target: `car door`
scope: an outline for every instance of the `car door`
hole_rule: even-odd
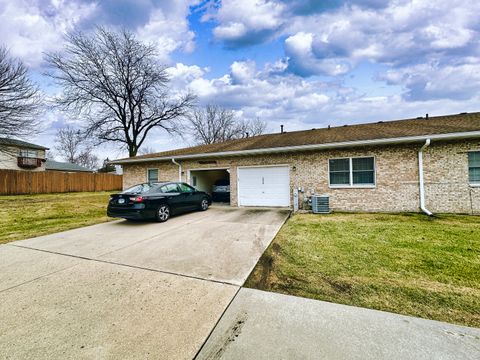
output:
[[[198,198],[198,192],[192,187],[191,186],[184,183],[180,183],[178,184],[181,195],[182,196],[183,194],[183,200],[185,204],[185,211],[193,210],[197,208],[198,208],[200,200]]]
[[[186,198],[179,188],[177,183],[170,183],[165,185],[161,186],[161,191],[166,198],[172,212],[175,213],[179,213],[185,211],[187,206]]]

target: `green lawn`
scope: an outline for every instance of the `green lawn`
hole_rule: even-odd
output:
[[[345,304],[382,310],[471,326],[480,326],[480,216],[442,215],[432,218],[419,214],[363,214],[337,213],[326,215],[300,214],[294,216],[286,223],[259,262],[247,281],[246,286],[271,291]]]
[[[0,196],[0,244],[15,240],[28,238],[66,230],[107,221],[106,210],[110,192],[97,192],[93,193],[76,193]]]

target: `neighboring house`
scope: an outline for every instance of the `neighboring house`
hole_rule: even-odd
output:
[[[14,139],[0,138],[0,169],[36,171],[45,171],[45,152],[49,148],[42,146],[19,140]]]
[[[225,178],[230,180],[230,202],[232,206],[282,206],[293,207],[293,189],[300,189],[300,199],[311,194],[329,194],[332,209],[346,211],[420,211],[422,207],[433,212],[466,213],[480,213],[480,113],[463,114],[402,120],[270,134],[213,144],[181,149],[117,160],[112,163],[123,165],[124,175],[124,188],[146,181],[184,181],[208,191],[215,180]]]
[[[46,161],[46,170],[50,171],[71,172],[88,172],[90,173],[95,172],[94,171],[82,166],[73,163],[65,162],[60,162],[48,159]]]

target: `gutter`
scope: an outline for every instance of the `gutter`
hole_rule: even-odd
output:
[[[428,138],[425,143],[420,149],[418,153],[419,176],[419,180],[420,200],[420,208],[423,212],[429,216],[432,216],[433,214],[431,211],[426,208],[425,203],[425,193],[424,182],[423,161],[423,151],[429,146],[431,142],[430,138]]]
[[[467,132],[427,135],[404,137],[351,141],[320,144],[314,144],[266,148],[219,152],[191,154],[187,155],[167,156],[156,157],[136,159],[122,159],[109,162],[111,164],[124,164],[157,161],[170,161],[176,159],[193,159],[217,157],[251,155],[255,155],[271,153],[282,153],[299,151],[316,150],[362,146],[384,145],[405,143],[414,142],[423,142],[428,139],[435,140],[449,140],[475,138],[480,138],[480,131],[473,131]]]
[[[172,158],[172,163],[178,166],[179,178],[179,182],[182,182],[182,167],[180,163],[176,162],[174,158]]]

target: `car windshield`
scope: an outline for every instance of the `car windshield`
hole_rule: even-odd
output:
[[[122,194],[144,194],[150,192],[154,192],[158,191],[159,187],[159,183],[146,183],[142,184],[136,185],[123,191]]]
[[[216,186],[228,186],[230,183],[228,179],[220,179],[222,180],[217,180],[215,183]]]

